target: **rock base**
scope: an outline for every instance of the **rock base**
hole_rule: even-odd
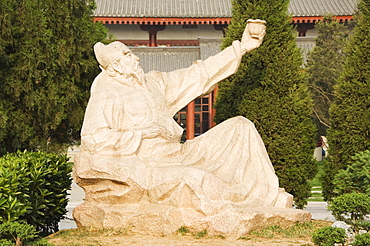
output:
[[[122,205],[100,204],[89,203],[85,202],[74,209],[73,214],[75,220],[78,227],[103,228],[127,228],[136,233],[143,233],[155,235],[167,235],[176,232],[180,227],[185,226],[192,231],[200,231],[207,230],[209,235],[226,235],[230,238],[238,238],[253,230],[272,225],[278,225],[285,227],[293,224],[297,222],[307,222],[311,220],[311,214],[305,211],[291,208],[228,208],[215,215],[207,216],[202,213],[189,208],[179,208],[148,203],[144,204],[126,204]]]

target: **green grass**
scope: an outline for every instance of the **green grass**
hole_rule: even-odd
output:
[[[207,230],[202,230],[204,231],[201,231],[193,233],[191,234],[197,239],[202,238],[206,236],[207,234]]]
[[[322,186],[321,177],[322,176],[324,172],[323,167],[323,161],[319,162],[317,162],[317,165],[318,171],[316,175],[309,183],[312,187],[320,187]]]
[[[304,223],[297,223],[291,227],[287,228],[282,228],[281,226],[275,225],[264,228],[254,231],[250,232],[250,234],[256,236],[264,238],[273,238],[277,236],[282,236],[286,238],[303,238],[309,236],[311,236],[313,232],[316,228],[321,226],[319,222],[308,222]]]
[[[318,198],[322,197],[322,193],[311,193],[311,198]]]
[[[183,226],[182,226],[177,230],[177,234],[178,233],[182,235],[186,235],[184,234],[190,233],[190,231],[187,227]]]
[[[129,230],[130,229],[124,228],[117,229],[109,228],[101,229],[97,229],[79,228],[81,229],[62,230],[50,236],[52,236],[52,237],[56,236],[59,238],[69,239],[73,238],[90,237],[98,235],[106,236],[115,235],[127,235]]]
[[[321,177],[323,174],[324,173],[323,168],[323,161],[319,162],[317,162],[317,165],[318,171],[316,175],[309,183],[312,188],[310,189],[313,191],[322,191],[322,186]],[[324,201],[322,193],[314,192],[316,193],[311,193],[311,195],[308,199],[308,201]]]

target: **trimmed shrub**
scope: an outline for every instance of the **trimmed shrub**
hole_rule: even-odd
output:
[[[40,239],[36,230],[33,226],[24,223],[14,222],[7,222],[0,225],[0,246],[6,246],[10,245],[12,246],[17,245],[15,246],[22,245],[33,245],[44,246],[51,245],[44,240],[45,239]]]
[[[364,223],[365,216],[370,213],[370,196],[362,193],[349,193],[340,196],[329,202],[328,208],[336,219],[352,226],[353,226],[354,231],[357,235],[360,229],[364,229],[363,226],[368,226],[367,223]]]
[[[368,150],[356,154],[352,158],[354,161],[354,163],[348,166],[345,170],[341,170],[336,174],[333,182],[334,186],[334,193],[337,195],[341,195],[347,193],[354,193],[352,192],[360,193],[364,193],[370,196],[370,151]]]
[[[355,240],[352,245],[353,246],[370,246],[370,234],[366,233],[364,234],[359,234],[355,236]]]
[[[351,162],[351,157],[356,153],[370,149],[370,99],[370,64],[368,61],[370,54],[370,44],[369,40],[370,32],[370,0],[362,0],[357,2],[358,12],[355,16],[355,20],[356,24],[345,51],[346,59],[341,75],[334,87],[334,91],[335,99],[332,103],[329,110],[331,126],[328,130],[329,152],[329,157],[325,163],[325,175],[323,175],[323,193],[326,200],[329,200],[335,197],[333,180],[338,171],[347,167]]]
[[[27,174],[26,170],[22,170],[22,166],[15,163],[7,163],[10,164],[6,166],[1,164],[1,158],[0,161],[0,223],[8,222],[17,220],[20,216],[24,214],[30,209],[29,202],[21,202],[19,199],[20,196],[23,196],[21,200],[24,201],[28,199],[28,192],[23,194],[19,187],[23,187],[23,191],[27,190],[29,183],[24,178]]]
[[[314,138],[316,129],[312,120],[312,100],[310,96],[304,71],[302,69],[303,62],[300,50],[296,44],[296,33],[291,26],[288,13],[289,0],[234,0],[232,8],[232,20],[226,31],[222,47],[228,47],[232,41],[241,38],[248,19],[262,19],[267,21],[265,38],[261,46],[244,56],[236,74],[220,83],[215,106],[216,112],[215,121],[219,123],[231,117],[241,115],[252,121],[262,138],[272,163],[279,178],[280,186],[293,195],[296,207],[303,208],[307,203],[307,199],[311,194],[311,188],[308,181],[316,175],[317,168],[313,159],[312,152],[315,146]]]
[[[315,231],[312,237],[312,241],[315,245],[322,246],[334,246],[334,245],[339,243],[343,245],[344,245],[346,237],[345,230],[341,228],[329,227],[324,227]]]
[[[58,231],[58,224],[67,212],[66,207],[68,202],[67,193],[71,186],[72,179],[71,178],[72,166],[66,155],[59,155],[51,153],[39,152],[19,152],[4,155],[0,160],[0,184],[6,184],[5,188],[0,186],[0,219],[4,222],[18,220],[24,220],[29,224],[34,226],[42,235],[46,235]]]

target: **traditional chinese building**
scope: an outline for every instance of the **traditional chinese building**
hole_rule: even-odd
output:
[[[204,59],[219,52],[222,38],[224,34],[224,29],[231,21],[231,0],[104,0],[96,0],[97,7],[93,15],[95,21],[102,22],[116,39],[128,45],[141,60],[141,66],[146,73],[151,70],[164,71],[170,71],[190,66],[195,60]],[[314,45],[314,39],[317,35],[314,25],[324,16],[330,13],[343,24],[352,20],[357,4],[357,0],[290,0],[289,13],[293,16],[292,25],[296,26],[297,34],[297,45],[302,49],[304,56]],[[212,107],[216,91],[204,97],[198,98],[177,114],[177,122],[186,129],[186,138],[190,139],[206,131],[214,125],[213,121],[214,111]]]

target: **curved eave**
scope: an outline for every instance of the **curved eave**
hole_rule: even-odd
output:
[[[142,17],[144,18],[136,17],[94,17],[94,22],[100,22],[104,24],[132,24],[155,25],[191,25],[195,24],[199,25],[212,24],[230,24],[230,18],[150,18]]]
[[[306,16],[302,17],[293,17],[292,19],[292,23],[316,23],[323,19],[323,17],[321,16]],[[334,18],[338,20],[338,21],[343,23],[344,22],[348,22],[353,20],[353,16],[334,16]]]
[[[164,18],[142,17],[94,17],[94,22],[100,22],[104,24],[129,24],[152,25],[191,25],[195,24],[198,25],[217,24],[221,25],[226,24],[230,24],[231,18],[170,18]],[[322,20],[323,16],[306,16],[302,17],[292,17],[292,23],[296,24],[297,23],[315,23]],[[353,16],[335,16],[333,17],[341,22],[348,22],[353,20]]]

